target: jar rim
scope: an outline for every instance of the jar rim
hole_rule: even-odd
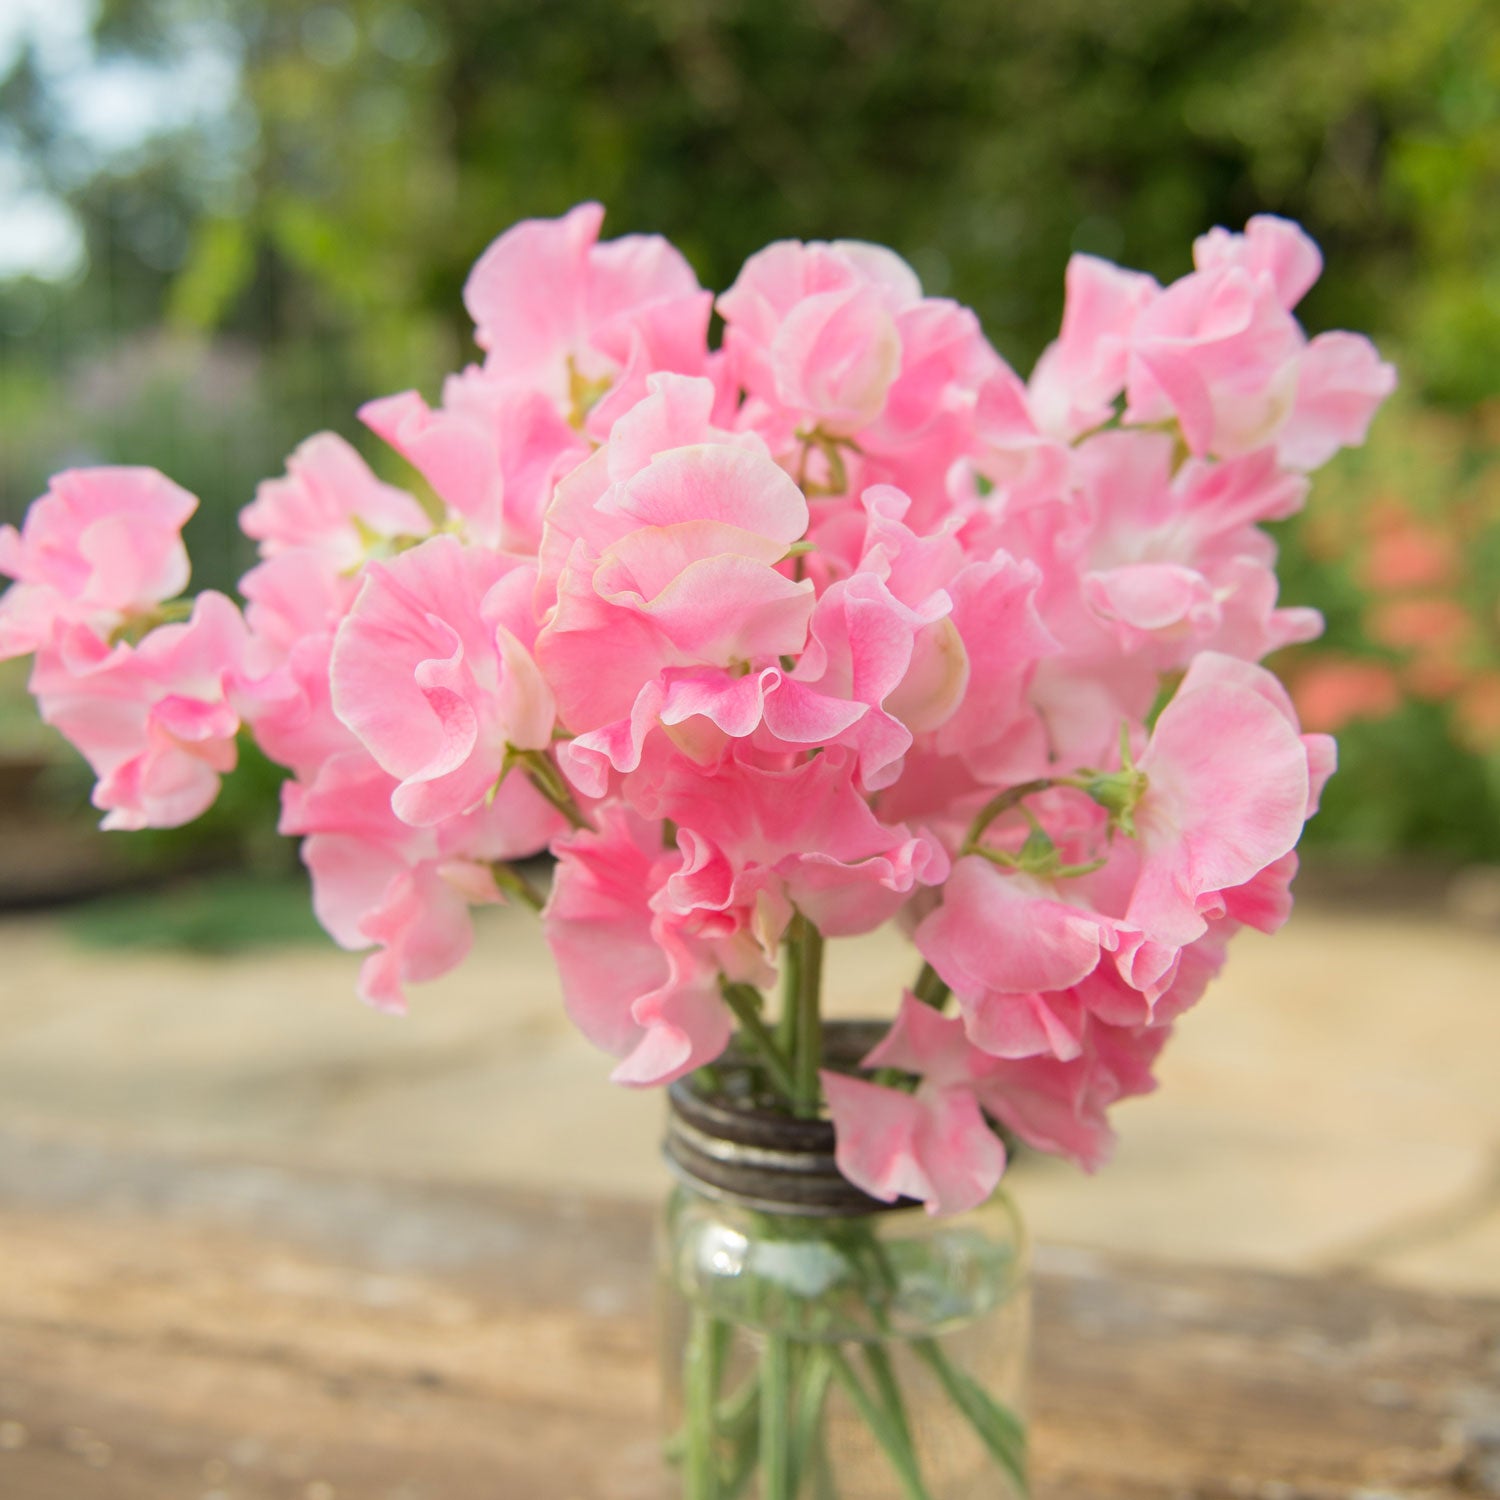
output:
[[[890,1203],[872,1196],[846,1179],[837,1167],[835,1130],[832,1121],[821,1117],[799,1118],[722,1091],[704,1093],[690,1074],[668,1086],[669,1114],[664,1153],[669,1168],[686,1185],[703,1196],[770,1213],[811,1217],[853,1217],[918,1206],[915,1199],[900,1198]],[[825,1021],[823,1035],[825,1062],[853,1072],[888,1029],[882,1021]],[[752,1058],[732,1050],[726,1057],[729,1070],[738,1066],[747,1074]]]

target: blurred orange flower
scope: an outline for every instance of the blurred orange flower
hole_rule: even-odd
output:
[[[1293,695],[1303,727],[1313,731],[1334,732],[1355,719],[1376,719],[1388,716],[1400,706],[1402,694],[1395,672],[1385,663],[1365,659],[1325,656],[1304,667],[1292,683]]]

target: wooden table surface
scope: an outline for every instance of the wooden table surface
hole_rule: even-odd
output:
[[[0,1132],[0,1498],[16,1500],[656,1500],[649,1215],[638,1207],[290,1171],[280,1167],[190,1162]],[[1357,1282],[1136,1263],[1056,1249],[1038,1254],[1034,1421],[1036,1494],[1061,1500],[1222,1497],[1244,1500],[1385,1500],[1423,1496],[1500,1496],[1500,1302],[1427,1296]]]

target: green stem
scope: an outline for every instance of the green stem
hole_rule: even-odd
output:
[[[1018,1495],[1028,1495],[1027,1462],[1027,1436],[1025,1426],[1013,1412],[993,1400],[971,1376],[955,1367],[936,1339],[913,1340],[910,1346],[916,1355],[933,1370],[950,1399],[969,1422],[989,1452],[1009,1476]],[[865,1229],[865,1260],[888,1293],[894,1291],[898,1280],[886,1250],[874,1233]],[[878,1327],[889,1332],[889,1323],[882,1301],[872,1300],[871,1307]]]
[[[801,918],[799,985],[796,1013],[796,1042],[793,1054],[795,1077],[794,1107],[798,1114],[810,1117],[818,1114],[821,1092],[818,1074],[822,1059],[822,1023],[820,1005],[824,942],[822,934],[811,921]]]
[[[770,1332],[765,1335],[766,1340],[761,1361],[760,1472],[760,1500],[792,1500],[788,1422],[790,1385],[790,1343],[784,1334]]]
[[[720,987],[723,997],[740,1023],[744,1033],[754,1045],[773,1082],[792,1102],[797,1099],[797,1086],[791,1066],[760,1014],[760,995],[749,986],[721,978]]]
[[[920,1001],[938,1010],[943,1009],[951,992],[950,988],[937,972],[929,961],[923,965],[913,989],[913,994]]]
[[[592,830],[592,825],[581,811],[566,781],[546,754],[539,750],[513,751],[509,752],[514,761],[524,766],[529,780],[542,797],[560,813],[577,830]]]
[[[754,1473],[757,1466],[760,1411],[760,1374],[757,1370],[746,1381],[730,1403],[720,1403],[718,1410],[719,1432],[733,1444],[729,1460],[723,1472],[721,1500],[735,1500]]]
[[[908,1500],[931,1500],[918,1470],[914,1453],[902,1430],[893,1417],[873,1399],[860,1381],[841,1350],[829,1348],[833,1377],[845,1391],[886,1455]]]
[[[794,1480],[794,1493],[800,1492],[802,1479],[814,1462],[820,1446],[826,1393],[832,1376],[832,1370],[827,1351],[822,1345],[815,1344],[809,1347],[803,1366],[792,1434],[792,1472]]]
[[[883,1343],[875,1342],[864,1345],[864,1355],[879,1397],[883,1402],[908,1448],[913,1448],[911,1428],[903,1400],[888,1351]]]
[[[783,948],[782,992],[777,1034],[779,1044],[788,1055],[793,1055],[796,1045],[798,1010],[801,992],[803,951],[802,930],[805,920],[798,911],[789,925]]]
[[[716,1365],[717,1321],[701,1308],[695,1306],[684,1358],[685,1416],[686,1445],[683,1470],[684,1500],[717,1500],[717,1480],[714,1451],[714,1407],[716,1395]]]
[[[753,1448],[755,1436],[758,1430],[759,1372],[755,1370],[732,1395],[716,1402],[711,1425],[716,1436],[730,1440],[739,1452],[747,1446]],[[665,1455],[674,1463],[682,1462],[688,1447],[688,1429],[686,1423],[664,1441]],[[714,1380],[715,1390],[722,1381],[722,1364]]]
[[[512,865],[502,862],[494,862],[490,868],[496,884],[500,889],[520,900],[534,911],[540,912],[545,904],[545,898],[527,878],[524,874]]]
[[[915,1354],[932,1369],[950,1399],[971,1424],[991,1454],[1009,1476],[1018,1494],[1024,1497],[1028,1492],[1027,1465],[1027,1437],[1024,1425],[1013,1412],[993,1400],[976,1381],[953,1366],[935,1340],[914,1340],[911,1346]]]
[[[694,1077],[703,1093],[716,1094],[722,1092],[724,1087],[723,1076],[720,1070],[714,1064],[702,1064],[695,1070]]]
[[[810,1464],[813,1500],[837,1500],[837,1489],[828,1447],[826,1432],[821,1424],[814,1435]]]
[[[1003,814],[1021,803],[1025,797],[1050,788],[1058,783],[1055,778],[1039,778],[1031,781],[1013,786],[1000,793],[985,804],[972,822],[960,851],[961,855],[974,852],[991,824]]]

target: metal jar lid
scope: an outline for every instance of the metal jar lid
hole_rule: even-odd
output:
[[[761,1103],[747,1090],[703,1091],[691,1075],[672,1084],[668,1091],[670,1108],[664,1152],[669,1167],[679,1179],[703,1196],[770,1213],[809,1217],[853,1217],[914,1205],[909,1198],[886,1204],[853,1185],[839,1172],[835,1159],[835,1132],[831,1121],[820,1118],[797,1118]],[[831,1021],[823,1026],[824,1055],[827,1065],[852,1071],[885,1033],[887,1025],[877,1022]],[[717,1070],[733,1084],[748,1078],[747,1058],[730,1052]]]

